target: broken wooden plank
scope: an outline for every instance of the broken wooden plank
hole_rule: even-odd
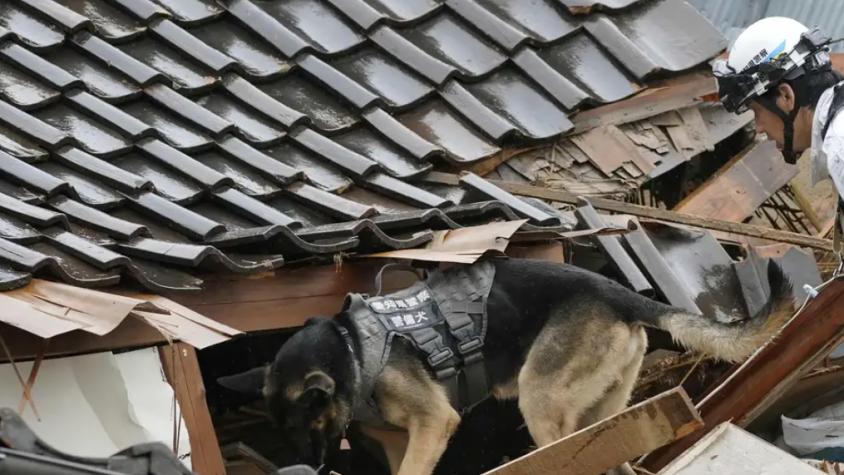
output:
[[[168,346],[160,347],[159,351],[165,375],[173,388],[181,410],[189,436],[191,448],[191,462],[193,471],[205,475],[226,475],[225,466],[205,397],[205,390],[195,349],[189,345],[179,342]]]
[[[585,154],[589,157],[590,161],[607,176],[611,176],[618,168],[625,166],[627,162],[634,162],[636,170],[627,170],[634,176],[650,172],[655,166],[648,160],[639,154],[639,147],[622,131],[618,127],[611,125],[593,129],[583,133],[568,138]]]
[[[704,475],[708,474],[731,475],[744,475],[750,473],[779,473],[793,475],[818,475],[822,473],[805,462],[762,439],[730,423],[723,423],[715,428],[688,450],[661,471],[658,475]]]
[[[541,148],[543,146],[537,145],[520,148],[513,148],[511,147],[502,149],[501,151],[482,161],[473,165],[466,170],[468,170],[480,176],[485,176],[487,175],[512,158],[525,153]]]
[[[727,221],[740,222],[752,215],[754,211],[795,176],[798,171],[797,166],[786,163],[772,141],[764,141],[756,144],[726,164],[712,177],[674,207],[674,211]]]
[[[622,464],[643,453],[682,437],[702,427],[702,422],[683,388],[675,388],[583,429],[555,442],[488,472],[487,475],[525,475],[562,474],[597,475]]]
[[[580,133],[597,127],[609,125],[618,125],[649,118],[667,111],[676,110],[702,102],[700,98],[717,92],[717,85],[713,76],[709,73],[701,73],[697,72],[688,74],[666,81],[663,86],[657,85],[630,98],[588,110],[575,115],[572,120],[574,125],[573,133]]]
[[[789,321],[776,338],[763,347],[730,373],[723,383],[706,396],[697,406],[707,426],[711,427],[730,420],[741,426],[746,426],[771,405],[798,381],[800,377],[812,368],[834,349],[844,336],[844,280],[838,280],[831,283],[795,317]],[[657,450],[647,456],[642,464],[650,471],[656,472],[678,456],[704,435],[703,431],[698,431],[684,439]]]
[[[628,203],[603,198],[589,197],[590,203],[597,209],[610,212],[628,214],[642,218],[646,218],[710,230],[716,230],[739,235],[754,237],[827,251],[832,250],[832,240],[791,232],[776,230],[766,227],[718,220]],[[580,199],[578,195],[566,191],[518,183],[501,182],[490,180],[491,183],[512,194],[577,205]],[[459,175],[439,172],[431,172],[425,176],[424,180],[432,183],[459,184]]]

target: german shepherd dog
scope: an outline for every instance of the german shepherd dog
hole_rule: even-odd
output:
[[[488,327],[482,354],[488,363],[491,396],[500,399],[516,399],[534,443],[541,447],[626,408],[648,344],[644,326],[662,329],[687,348],[730,362],[741,361],[770,339],[793,314],[791,284],[773,261],[768,268],[771,298],[759,315],[729,325],[648,299],[599,274],[571,265],[520,259],[495,260],[496,274],[488,300]],[[262,394],[282,436],[305,464],[321,466],[328,444],[336,442],[355,416],[351,409],[358,394],[356,345],[348,346],[339,328],[351,329],[348,316],[341,312],[332,318],[314,318],[285,342],[270,365],[219,379],[220,384],[231,389]],[[409,438],[404,456],[389,457],[392,471],[401,475],[431,474],[461,419],[450,403],[445,388],[433,378],[419,353],[402,338],[398,338],[376,383],[374,399],[385,422],[407,431]]]

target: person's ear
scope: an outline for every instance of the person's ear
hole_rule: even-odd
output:
[[[778,92],[777,103],[780,109],[784,111],[787,114],[793,111],[796,106],[796,96],[792,87],[786,83],[782,83],[777,86]]]

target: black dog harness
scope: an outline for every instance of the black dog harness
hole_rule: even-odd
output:
[[[364,294],[348,294],[343,309],[350,318],[359,366],[359,398],[355,401],[353,411],[355,420],[383,425],[383,420],[373,400],[374,385],[389,357],[393,338],[400,337],[408,341],[425,356],[426,365],[436,380],[445,385],[452,405],[459,411],[466,411],[485,398],[489,392],[487,373],[482,352],[487,325],[486,302],[494,279],[495,267],[490,260],[430,273],[426,279],[406,289],[384,296],[370,297]]]

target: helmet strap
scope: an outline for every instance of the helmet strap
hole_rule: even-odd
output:
[[[793,147],[794,123],[800,108],[795,100],[795,107],[788,113],[782,110],[776,103],[774,98],[762,96],[756,100],[764,107],[780,117],[783,123],[783,136],[784,140],[782,154],[786,163],[795,164],[799,156]]]

